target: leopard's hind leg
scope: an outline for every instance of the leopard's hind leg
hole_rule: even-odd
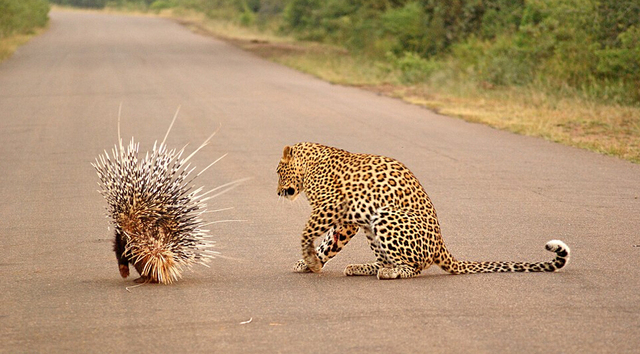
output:
[[[357,264],[348,264],[343,273],[347,276],[372,276],[377,274],[379,270],[383,267],[382,263],[378,262],[371,262],[373,263]]]
[[[436,240],[439,236],[439,227],[436,229],[437,220],[429,214],[417,213],[409,209],[396,209],[392,207],[385,207],[380,209],[372,220],[372,230],[375,235],[375,246],[379,248],[376,254],[380,254],[384,260],[384,266],[378,270],[377,275],[378,279],[391,279],[416,277],[433,263]]]
[[[405,265],[395,265],[391,267],[384,267],[378,270],[377,278],[381,280],[386,279],[409,278],[415,277],[421,274],[421,269],[416,267]]]
[[[374,251],[377,261],[375,262],[360,264],[348,264],[343,273],[347,276],[373,276],[377,275],[379,270],[385,266],[385,259],[384,255],[380,253],[380,248],[376,244],[375,236],[372,230],[368,228],[362,228],[369,242],[370,247]]]

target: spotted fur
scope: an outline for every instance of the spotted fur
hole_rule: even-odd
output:
[[[443,242],[439,224],[434,207],[422,185],[408,168],[397,160],[382,156],[351,153],[343,150],[314,143],[300,143],[293,146],[286,146],[277,169],[279,179],[277,191],[278,195],[294,200],[301,192],[305,194],[312,208],[312,212],[302,234],[301,242],[303,258],[297,262],[294,268],[296,272],[320,272],[322,267],[344,247],[360,229],[364,232],[376,257],[376,262],[364,264],[351,264],[343,271],[347,275],[376,275],[380,279],[407,278],[414,277],[434,263],[451,274],[507,272],[548,272],[555,271],[565,266],[569,260],[569,248],[562,241],[554,240],[546,243],[546,249],[556,254],[555,260],[547,262],[530,263],[522,262],[486,262],[458,261],[450,253]],[[314,245],[315,238],[326,235],[318,247]]]

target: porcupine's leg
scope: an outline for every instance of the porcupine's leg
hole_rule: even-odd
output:
[[[143,260],[133,265],[141,276],[133,281],[136,283],[158,283],[158,279],[154,277],[148,276],[144,276],[142,275],[144,266],[146,264],[146,260]]]
[[[350,241],[352,237],[356,235],[359,229],[358,225],[352,225],[351,224],[337,227],[329,231],[321,243],[317,248],[316,251],[322,265],[323,266],[338,253],[339,253],[346,244]],[[300,259],[294,266],[294,272],[303,273],[312,272],[307,266],[304,259]]]
[[[131,262],[125,253],[126,247],[126,239],[120,230],[116,230],[116,234],[114,242],[114,250],[118,261],[119,269],[120,273],[123,278],[127,278],[130,274],[129,264]],[[157,283],[158,281],[150,277],[141,275],[141,276],[133,281],[136,283]],[[140,262],[137,264],[133,264],[139,274],[142,274],[144,262]]]
[[[125,253],[126,241],[123,236],[120,230],[116,229],[115,234],[114,245],[114,249],[118,263],[120,275],[124,278],[126,278],[130,275],[129,268],[129,259],[123,254]]]

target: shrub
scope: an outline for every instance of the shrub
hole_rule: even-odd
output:
[[[426,59],[413,52],[404,52],[402,56],[398,57],[391,53],[388,53],[388,58],[396,69],[397,68],[401,73],[400,79],[403,83],[412,84],[426,81],[434,72],[440,69],[440,66],[438,62],[432,59]]]
[[[382,21],[385,34],[393,39],[394,44],[392,50],[396,54],[407,52],[416,53],[424,57],[435,54],[444,47],[444,30],[442,20],[438,17],[430,19],[424,11],[422,6],[417,2],[411,2],[400,8],[387,10],[382,16]]]
[[[402,81],[415,82],[428,78],[437,68],[446,68],[456,76],[492,86],[499,85],[534,85],[553,90],[580,90],[590,95],[620,102],[640,103],[640,6],[637,0],[174,0],[186,7],[196,7],[209,14],[220,12],[222,8],[234,10],[242,25],[260,25],[265,14],[282,20],[280,31],[294,34],[297,38],[340,45],[357,54],[371,56],[379,60],[387,60],[402,72]],[[86,0],[61,0],[66,1],[90,1]]]
[[[172,8],[177,6],[177,3],[173,1],[169,0],[157,0],[150,4],[149,8],[157,12],[167,9]]]
[[[60,5],[69,6],[88,8],[104,8],[108,0],[50,0],[50,2],[55,3]],[[122,2],[127,2],[124,0],[119,0]]]
[[[36,27],[42,27],[46,25],[48,21],[49,3],[45,0],[0,0],[0,38],[6,37],[18,33],[29,33]]]

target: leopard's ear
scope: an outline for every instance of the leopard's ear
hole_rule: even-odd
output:
[[[291,160],[292,156],[291,151],[291,147],[289,146],[285,146],[283,152],[283,156],[281,159],[281,160],[283,163],[287,163]]]

